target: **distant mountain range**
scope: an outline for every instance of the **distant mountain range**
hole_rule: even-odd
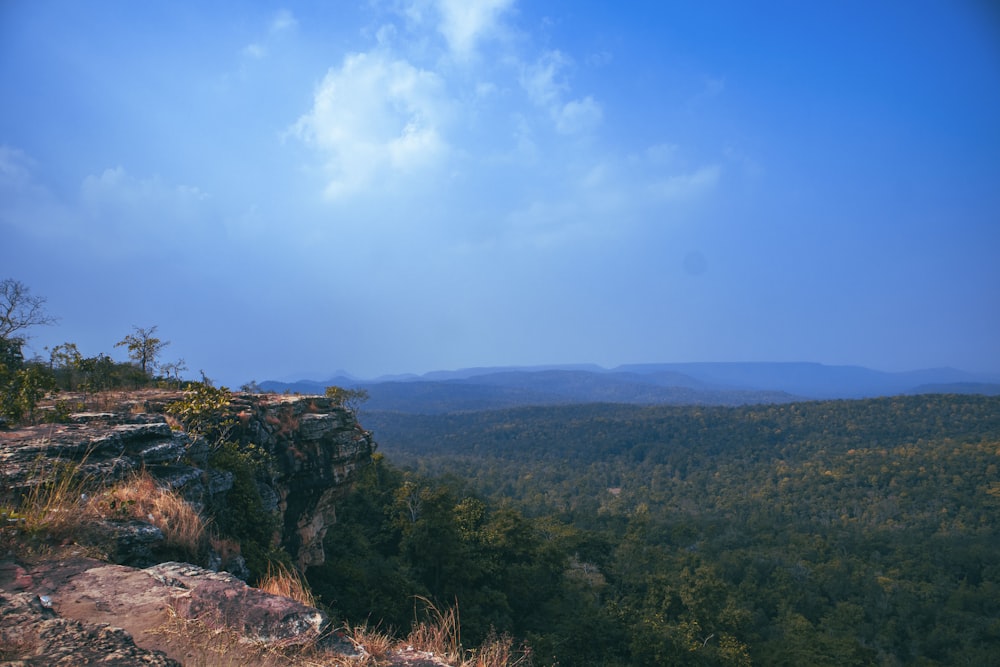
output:
[[[370,396],[364,410],[391,411],[425,414],[506,408],[529,405],[552,405],[587,402],[690,405],[735,405],[789,402],[799,400],[856,398],[923,393],[973,393],[1000,396],[1000,377],[978,375],[948,368],[891,373],[855,366],[831,366],[815,363],[716,363],[635,364],[606,369],[593,365],[476,368],[387,377],[365,381],[341,375],[324,381],[303,380],[295,382],[266,381],[259,384],[263,390],[280,393],[322,394],[331,385],[366,389]]]

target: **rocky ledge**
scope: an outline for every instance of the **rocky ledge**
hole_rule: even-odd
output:
[[[335,502],[343,495],[358,468],[367,464],[376,445],[370,432],[364,430],[352,413],[325,397],[234,394],[227,413],[234,423],[229,436],[244,446],[252,444],[266,452],[269,464],[256,481],[266,512],[277,512],[282,533],[275,537],[301,569],[324,562],[322,542],[329,526],[336,522]],[[211,444],[202,437],[172,428],[163,414],[142,409],[162,411],[169,402],[183,397],[182,392],[157,392],[125,411],[76,413],[69,415],[68,423],[43,424],[0,433],[0,485],[15,492],[26,492],[30,486],[50,477],[53,468],[70,461],[82,476],[110,485],[139,470],[147,471],[164,486],[179,491],[198,511],[213,501],[216,505],[233,486],[233,473],[209,466]],[[156,540],[152,526],[128,525],[115,527],[127,544]],[[135,565],[152,565],[145,547],[130,555],[126,549],[119,562]]]
[[[186,622],[196,623],[210,633],[226,633],[233,647],[243,644],[282,647],[307,646],[350,655],[355,649],[332,634],[326,613],[284,597],[268,594],[250,587],[235,577],[183,563],[164,563],[142,569],[110,564],[82,557],[24,566],[12,561],[0,562],[0,612],[5,620],[0,635],[0,649],[32,664],[92,664],[126,664],[173,665],[198,659],[211,647],[192,642],[173,643],[171,628]],[[190,637],[189,629],[180,634]]]
[[[110,563],[83,557],[72,545],[62,544],[60,560],[23,559],[13,551],[0,554],[0,665],[138,665],[212,664],[204,650],[188,641],[194,623],[216,642],[220,632],[234,640],[226,651],[249,655],[249,647],[293,647],[301,644],[349,654],[355,649],[335,636],[325,613],[285,597],[270,595],[245,584],[239,562],[224,562],[210,553],[206,568],[180,562],[159,562],[157,544],[164,536],[155,525],[131,518],[101,527],[118,541]],[[165,405],[184,396],[179,392],[148,392],[123,409],[71,414],[66,423],[37,425],[15,430],[0,430],[0,485],[9,496],[25,495],[67,464],[96,485],[111,485],[133,473],[145,470],[162,486],[175,490],[196,510],[224,503],[234,483],[233,473],[210,466],[212,448],[219,445],[179,429],[162,411]],[[266,512],[277,515],[279,528],[273,542],[284,549],[301,569],[324,562],[322,539],[336,517],[336,503],[348,489],[357,469],[367,464],[376,445],[352,413],[325,397],[235,394],[222,417],[232,423],[227,439],[266,452],[267,465],[260,467],[254,480]],[[0,526],[0,532],[18,530],[16,526]],[[185,626],[184,632],[174,632],[178,624]],[[231,573],[214,571],[226,566]]]

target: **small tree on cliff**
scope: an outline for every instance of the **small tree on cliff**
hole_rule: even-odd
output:
[[[139,365],[144,375],[149,375],[157,368],[157,358],[162,350],[171,343],[154,336],[157,326],[142,328],[133,326],[134,333],[128,335],[122,340],[115,344],[115,347],[127,347],[129,358]]]
[[[336,386],[330,386],[325,388],[325,395],[333,400],[334,404],[347,410],[356,417],[361,405],[369,399],[369,392],[365,389],[349,389]]]

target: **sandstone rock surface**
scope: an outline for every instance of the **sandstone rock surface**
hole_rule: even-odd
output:
[[[181,667],[182,663],[168,657],[163,652],[138,647],[129,634],[122,629],[105,624],[59,617],[38,595],[27,593],[0,593],[0,656],[3,665],[46,665],[74,667],[79,665],[96,664],[115,666],[147,665],[153,667]]]
[[[316,644],[329,629],[329,618],[321,611],[285,597],[264,593],[225,573],[217,573],[184,563],[165,563],[143,569],[109,564],[86,558],[23,565],[12,561],[0,563],[0,615],[3,619],[1,637],[9,653],[19,652],[21,659],[41,660],[30,664],[88,664],[84,661],[72,662],[70,656],[101,656],[100,664],[124,664],[176,665],[167,656],[183,661],[196,656],[199,647],[173,644],[161,630],[174,618],[196,621],[209,629],[226,631],[242,642],[283,647]],[[350,654],[354,649],[345,644],[340,652]]]

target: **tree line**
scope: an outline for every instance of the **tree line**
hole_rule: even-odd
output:
[[[120,362],[103,353],[90,357],[83,356],[75,343],[67,342],[46,350],[48,358],[37,356],[26,360],[24,352],[30,328],[54,325],[58,320],[48,312],[45,298],[32,293],[29,287],[14,279],[8,278],[0,281],[0,418],[15,423],[21,422],[32,423],[40,416],[36,412],[39,401],[49,393],[60,390],[94,393],[110,389],[172,384],[181,386],[180,374],[188,369],[183,359],[172,362],[162,362],[162,352],[170,343],[157,335],[157,326],[135,327],[113,346],[125,348],[129,362]],[[46,417],[59,418],[56,413],[48,412]]]

